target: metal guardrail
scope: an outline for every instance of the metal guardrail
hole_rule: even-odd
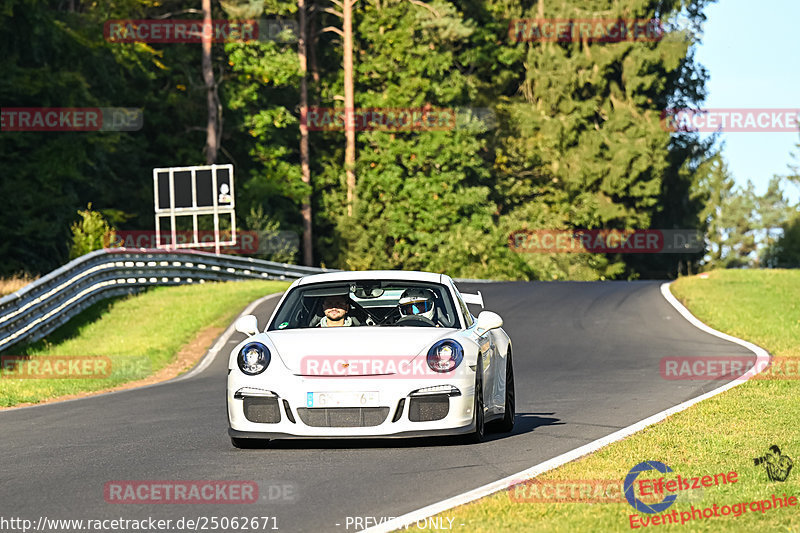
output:
[[[115,296],[137,292],[154,285],[179,285],[212,281],[224,281],[248,279],[291,279],[334,270],[286,264],[230,255],[218,255],[197,251],[174,251],[118,248],[94,251],[74,260],[14,293],[0,299],[0,353],[21,342],[31,343],[42,338],[97,301]]]

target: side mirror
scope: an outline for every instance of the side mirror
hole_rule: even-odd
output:
[[[259,333],[258,328],[257,318],[253,315],[246,315],[237,319],[235,323],[235,329],[239,332],[243,333],[249,336],[253,336]]]
[[[482,334],[490,330],[500,328],[503,324],[502,318],[496,313],[489,311],[482,311],[477,318],[477,327],[476,329],[478,334]]]

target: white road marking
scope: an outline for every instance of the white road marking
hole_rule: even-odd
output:
[[[669,283],[663,283],[660,288],[663,296],[686,320],[699,329],[707,333],[742,346],[754,352],[757,357],[756,363],[751,370],[739,378],[709,392],[663,411],[597,440],[507,477],[486,485],[408,513],[381,524],[362,530],[363,533],[382,533],[401,529],[432,516],[492,494],[556,468],[633,434],[672,415],[745,382],[758,373],[757,368],[765,368],[770,358],[767,351],[751,343],[710,328],[695,317],[669,291]]]

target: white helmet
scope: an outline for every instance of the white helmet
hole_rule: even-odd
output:
[[[404,290],[398,303],[401,316],[422,316],[432,320],[435,312],[435,298],[431,290],[425,289],[420,289],[413,288]]]

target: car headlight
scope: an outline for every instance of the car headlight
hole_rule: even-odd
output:
[[[237,360],[240,370],[247,375],[254,375],[262,373],[269,365],[271,358],[270,352],[266,346],[258,342],[252,342],[245,345],[239,352]]]
[[[463,348],[459,343],[451,339],[444,339],[434,344],[429,351],[427,357],[428,366],[433,370],[440,373],[449,372],[457,368],[463,359]]]

